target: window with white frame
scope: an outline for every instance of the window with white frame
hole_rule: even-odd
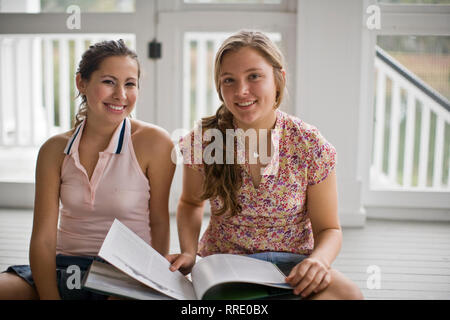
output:
[[[100,41],[112,39],[124,39],[131,48],[135,48],[135,38],[133,34],[30,34],[14,35],[2,34],[0,39],[0,150],[2,150],[0,176],[0,180],[13,181],[32,181],[34,174],[34,164],[38,148],[47,139],[51,136],[68,130],[72,127],[75,115],[79,108],[80,102],[75,84],[75,75],[82,53],[92,44]]]
[[[379,3],[383,3],[400,4],[450,4],[450,0],[378,0]]]
[[[450,6],[447,0],[414,1],[410,0],[380,0],[369,2],[374,3],[380,8],[381,26],[371,41],[375,58],[373,71],[374,79],[371,83],[374,87],[373,104],[370,123],[371,133],[371,158],[367,158],[368,164],[363,192],[364,205],[370,216],[396,218],[407,216],[419,219],[448,219],[450,183],[449,173],[450,157],[450,109],[449,104],[450,72]]]
[[[116,34],[112,35],[104,34],[30,34],[26,35],[0,35],[0,63],[2,71],[0,75],[2,122],[0,134],[0,146],[39,146],[50,136],[70,129],[72,125],[80,103],[75,84],[75,74],[83,52],[92,44],[109,39],[124,39],[129,47],[134,48],[134,35],[128,34]]]
[[[376,70],[375,120],[372,167],[372,185],[379,187],[418,188],[427,188],[436,190],[447,189],[449,185],[450,109],[450,36],[423,36],[385,35],[377,37]]]
[[[0,0],[1,27],[0,38],[0,188],[3,182],[33,183],[34,177],[35,163],[39,146],[51,136],[70,129],[80,103],[75,85],[75,73],[82,54],[91,44],[104,40],[124,39],[129,47],[136,49],[136,34],[131,23],[135,14],[137,1],[143,6],[142,0],[79,1],[53,0]],[[82,24],[78,30],[72,30],[67,25],[67,20],[71,13],[66,11],[72,5],[79,6]],[[107,23],[118,18],[123,17],[124,26],[120,28],[123,32],[116,32],[119,28],[113,25],[106,29],[102,27]],[[86,22],[85,13],[90,16],[90,22]]]
[[[75,5],[83,12],[97,12],[101,13],[110,12],[135,12],[135,0],[29,0],[25,1],[19,0],[0,0],[0,12],[7,13],[59,13],[66,12],[68,7]]]
[[[193,3],[214,4],[235,4],[239,5],[244,4],[277,4],[281,3],[282,0],[184,0],[185,3]]]
[[[291,10],[295,5],[296,1],[288,0],[173,0],[175,7],[184,10],[212,10],[216,11],[223,10],[246,10],[253,11],[251,10],[264,11],[286,11]]]

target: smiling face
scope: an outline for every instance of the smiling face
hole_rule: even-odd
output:
[[[93,72],[88,80],[81,78],[80,74],[77,74],[77,87],[80,93],[86,97],[88,109],[88,117],[105,120],[110,123],[118,124],[131,113],[135,106],[138,94],[138,66],[136,60],[128,56],[113,56],[104,59],[97,70]]]
[[[259,129],[263,128],[267,129],[272,128],[276,120],[276,112],[274,107],[276,102],[277,88],[275,81],[273,67],[257,50],[250,47],[244,47],[240,49],[226,53],[223,57],[220,70],[219,78],[220,92],[226,108],[233,114],[236,125],[241,128],[246,129],[252,128]]]

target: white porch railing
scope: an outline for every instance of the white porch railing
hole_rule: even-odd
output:
[[[450,179],[449,175],[450,157],[449,153],[450,141],[450,102],[406,69],[398,62],[381,49],[377,48],[375,67],[377,73],[373,157],[373,161],[371,169],[371,188],[406,189],[446,190],[450,189]]]
[[[376,119],[374,129],[373,162],[371,170],[371,186],[375,188],[448,190],[450,186],[449,168],[450,164],[450,116],[448,100],[437,93],[380,49],[375,62],[377,72],[376,105]],[[134,34],[115,34],[47,35],[4,35],[0,37],[0,147],[38,146],[50,136],[69,129],[80,102],[75,100],[76,92],[74,81],[74,74],[83,51],[91,44],[101,40],[122,38],[135,48]],[[194,121],[214,111],[219,104],[214,88],[213,73],[213,59],[219,45],[227,33],[190,32],[185,34],[184,45],[184,92],[183,123],[185,128],[191,128]],[[279,33],[270,36],[277,42],[281,41]]]
[[[124,39],[130,47],[135,48],[135,36],[130,34],[72,34],[68,35],[54,34],[56,35],[47,34],[43,35],[0,35],[0,147],[11,146],[22,146],[27,147],[38,146],[50,136],[69,129],[79,105],[79,100],[75,98],[77,93],[74,80],[76,70],[82,54],[90,45],[99,41],[109,39]]]

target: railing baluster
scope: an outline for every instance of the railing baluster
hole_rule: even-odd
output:
[[[183,54],[183,103],[184,109],[182,113],[183,120],[182,121],[184,128],[190,128],[192,119],[191,118],[191,92],[191,53],[190,46],[191,38],[187,34],[184,39]]]
[[[28,102],[25,106],[26,110],[25,114],[29,120],[27,128],[28,132],[28,136],[26,140],[26,145],[30,146],[34,143],[32,142],[35,132],[35,122],[37,117],[36,114],[36,103],[34,100],[35,96],[34,87],[34,60],[34,39],[30,37],[31,38],[26,38],[26,42],[28,47],[27,53],[28,71],[27,69],[28,75],[27,79],[28,81]]]
[[[427,183],[427,173],[428,163],[429,147],[429,143],[430,113],[430,109],[424,104],[422,104],[422,110],[420,138],[420,142],[419,165],[419,172],[418,187],[426,187]]]
[[[214,62],[215,56],[213,55],[211,63],[213,72],[212,73],[212,85],[213,95],[212,93],[213,99],[212,98],[213,102],[212,110],[214,115],[216,109],[221,105],[221,102],[218,96],[217,92],[217,88],[215,87],[214,70]],[[213,50],[214,53],[218,52],[219,48],[220,47],[223,40],[224,39],[214,39],[214,43]]]
[[[445,124],[444,119],[437,114],[436,125],[436,135],[434,155],[433,174],[433,188],[440,188],[442,184],[443,161],[444,145],[444,137],[445,131],[444,133]]]
[[[40,37],[31,38],[32,44],[32,48],[31,52],[32,56],[32,61],[31,59],[32,67],[31,69],[32,73],[32,77],[29,78],[32,79],[32,101],[31,105],[33,110],[32,111],[31,131],[32,135],[31,140],[31,144],[35,146],[41,143],[41,140],[45,139],[45,123],[43,113],[42,79],[42,43]]]
[[[90,41],[90,45],[93,45],[100,41],[100,38],[97,36],[91,36],[91,38],[87,40],[89,40]]]
[[[207,81],[207,70],[205,62],[207,61],[207,52],[206,41],[205,37],[198,37],[197,42],[196,70],[196,115],[196,119],[200,119],[206,115],[206,97],[207,89],[206,91]]]
[[[18,146],[20,142],[19,136],[21,131],[21,122],[19,118],[19,107],[20,109],[19,98],[21,93],[19,88],[22,87],[20,82],[19,75],[21,74],[20,65],[17,61],[19,57],[19,51],[20,53],[19,46],[20,38],[13,39],[13,44],[12,51],[13,49],[12,60],[13,72],[11,76],[12,83],[14,83],[13,92],[14,92],[12,100],[14,108],[14,145]]]
[[[400,107],[400,89],[398,81],[392,78],[392,91],[393,89],[390,127],[389,159],[388,172],[389,178],[392,183],[396,183],[397,179],[398,150],[399,145]]]
[[[450,156],[447,160],[447,169],[448,167],[447,174],[447,189],[449,189],[450,191]]]
[[[412,91],[407,90],[407,113],[406,118],[405,141],[405,150],[403,168],[403,187],[410,187],[412,183],[414,146],[415,119],[415,98]]]
[[[4,37],[2,45],[3,64],[1,66],[1,73],[3,78],[1,102],[3,106],[12,106],[9,108],[4,108],[2,116],[3,130],[3,145],[13,145],[16,140],[15,128],[15,114],[16,110],[14,101],[15,97],[16,73],[15,59],[14,58],[16,54],[15,45],[16,39],[9,37]],[[14,133],[12,140],[11,138],[10,133]]]
[[[378,71],[376,91],[376,119],[374,135],[374,164],[375,172],[377,175],[382,173],[383,145],[384,145],[384,129],[385,107],[386,78],[384,71],[380,63],[378,66]]]
[[[76,71],[77,73],[79,63],[81,60],[84,49],[84,43],[83,38],[79,37],[75,39],[75,43],[74,62],[74,77],[76,77]],[[71,89],[74,90],[75,101],[74,116],[77,114],[80,105],[82,100],[79,96],[77,98],[78,92],[76,85],[76,82],[74,82],[74,88]]]
[[[53,43],[51,37],[45,37],[44,42],[44,81],[45,103],[47,126],[47,138],[55,133],[54,129],[55,125],[54,112],[54,87],[54,66],[53,62],[54,60],[53,47]]]
[[[21,56],[19,57],[20,65],[19,81],[22,85],[20,90],[21,92],[18,105],[19,109],[19,119],[21,126],[21,130],[19,130],[19,141],[22,146],[30,146],[32,138],[33,130],[32,132],[33,127],[32,123],[34,118],[34,114],[32,96],[33,96],[32,89],[32,38],[28,37],[21,38]],[[27,91],[26,95],[22,94]]]
[[[60,83],[59,92],[59,106],[60,126],[63,131],[69,130],[70,126],[70,107],[69,70],[69,57],[68,42],[67,38],[60,38],[59,41],[59,85]]]

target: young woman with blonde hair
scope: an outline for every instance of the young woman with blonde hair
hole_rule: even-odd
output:
[[[286,281],[294,287],[294,293],[310,299],[363,299],[361,292],[353,282],[331,267],[341,247],[342,235],[337,209],[337,193],[335,167],[336,161],[336,152],[334,147],[326,141],[316,128],[278,109],[282,101],[286,83],[286,75],[282,54],[273,42],[261,32],[241,31],[226,39],[215,56],[215,81],[217,92],[222,103],[215,115],[202,120],[202,132],[212,129],[220,131],[225,138],[229,129],[252,130],[256,132],[257,141],[256,152],[249,141],[244,139],[245,160],[242,165],[235,150],[227,150],[231,145],[238,146],[238,139],[232,144],[227,144],[223,138],[223,161],[195,163],[192,156],[197,146],[203,151],[213,142],[203,141],[200,146],[195,141],[193,131],[179,142],[184,157],[183,190],[179,202],[177,216],[181,253],[168,256],[172,270],[190,271],[196,260],[196,255],[204,256],[220,253],[242,254],[276,263],[287,275]],[[210,222],[200,242],[198,242],[205,200],[209,200],[212,212]],[[261,146],[272,156],[267,164],[260,160]],[[234,152],[234,162],[226,163],[226,152]]]

